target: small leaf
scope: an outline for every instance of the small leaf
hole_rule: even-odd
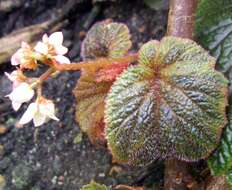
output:
[[[96,60],[96,67],[91,67],[91,69],[83,71],[81,78],[80,78],[74,91],[74,93],[78,101],[76,112],[76,118],[79,123],[82,130],[87,133],[90,139],[94,144],[99,143],[101,144],[105,142],[104,135],[104,129],[105,125],[104,120],[104,109],[105,103],[104,103],[106,95],[116,78],[124,69],[128,67],[129,63],[114,63],[103,66],[99,69],[98,64],[99,64]],[[95,24],[89,31],[84,41],[83,41],[81,53],[83,59],[95,59],[103,57],[106,58],[120,58],[126,54],[127,54],[131,46],[130,35],[129,31],[126,25],[119,23],[111,23],[107,21],[103,21]]]
[[[87,133],[92,143],[97,144],[101,143],[100,144],[104,143],[105,139],[104,138],[104,127],[105,125],[103,120],[104,116],[104,101],[106,94],[109,90],[112,84],[111,82],[101,82],[101,84],[95,81],[95,75],[89,71],[84,71],[86,72],[82,75],[78,81],[77,85],[73,92],[77,99],[78,103],[76,109],[76,119],[80,126],[83,132]]]
[[[207,49],[209,50],[212,55],[218,59],[218,66],[217,64],[218,69],[224,73],[229,73],[232,67],[232,9],[232,0],[201,0],[198,7],[197,16],[196,32],[200,43]],[[230,73],[230,78],[232,77]]]
[[[105,126],[104,117],[105,97],[116,78],[124,69],[128,67],[128,63],[121,64],[115,63],[116,64],[107,65],[106,67],[99,70],[95,70],[89,71],[87,70],[83,71],[81,76],[73,92],[77,99],[78,104],[76,110],[76,119],[80,126],[83,132],[87,133],[90,139],[93,144],[105,144],[105,139],[104,130]]]
[[[139,65],[130,67],[120,75],[114,83],[109,94],[107,95],[105,116],[106,128],[106,136],[109,147],[113,155],[114,159],[120,162],[125,162],[137,165],[146,165],[158,158],[175,158],[187,161],[195,161],[208,156],[216,148],[222,129],[226,123],[225,108],[227,104],[227,86],[228,82],[225,77],[214,69],[215,63],[215,59],[193,41],[174,37],[164,37],[160,43],[149,42],[142,47],[139,56]]]
[[[232,166],[232,106],[230,106],[229,118],[229,122],[227,126],[223,132],[223,136],[222,137],[219,145],[216,151],[209,157],[208,161],[208,165],[213,175],[220,175],[225,174],[231,170]]]
[[[99,22],[92,26],[92,27],[88,32],[86,37],[82,44],[81,55],[83,59],[92,59],[100,57],[104,57],[115,58],[121,57],[125,55],[131,47],[132,44],[130,40],[130,35],[129,30],[126,25],[119,23],[114,22],[110,23],[106,21],[101,21],[103,22]]]
[[[83,190],[107,190],[107,187],[103,184],[96,183],[95,181],[91,181],[90,184],[85,185],[80,189]]]

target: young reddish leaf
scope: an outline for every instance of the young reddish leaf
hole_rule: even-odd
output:
[[[103,22],[99,22],[92,26],[92,28],[88,31],[87,35],[82,44],[81,55],[83,59],[92,59],[100,57],[118,58],[123,56],[127,53],[130,48],[132,44],[130,40],[130,35],[129,30],[126,25],[119,23],[114,22],[110,23],[106,21],[101,21]]]
[[[195,161],[208,156],[216,147],[220,138],[222,129],[226,123],[225,108],[227,104],[227,86],[228,82],[225,77],[214,69],[215,63],[215,59],[193,41],[174,37],[165,37],[158,43],[149,42],[143,46],[139,54],[139,65],[129,68],[120,75],[114,83],[106,99],[105,121],[106,123],[106,135],[109,147],[115,159],[122,162],[127,162],[132,164],[143,165],[150,163],[156,159],[169,157],[187,161]]]
[[[82,75],[78,81],[76,87],[73,92],[77,99],[78,103],[76,109],[76,118],[82,130],[82,131],[87,133],[90,139],[94,144],[99,143],[104,143],[105,139],[104,138],[104,127],[105,125],[103,120],[104,116],[104,101],[106,94],[109,90],[112,83],[110,82],[102,82],[99,84],[95,79],[95,72],[87,71],[83,71]]]
[[[120,64],[115,63],[115,64],[110,65],[97,71],[93,67],[93,71],[83,71],[82,75],[78,81],[76,87],[73,91],[77,99],[76,118],[82,130],[87,133],[89,137],[93,144],[105,144],[104,126],[105,128],[104,117],[104,107],[105,103],[104,103],[106,95],[108,92],[112,84],[116,78],[124,69],[128,67],[128,63]]]
[[[109,65],[104,68],[100,69],[96,74],[96,78],[94,79],[98,82],[101,82],[106,81],[104,82],[110,81],[108,82],[113,82],[120,73],[129,66],[129,63],[117,63]]]
[[[93,143],[99,143],[105,142],[104,135],[104,129],[105,125],[104,120],[104,102],[106,95],[115,79],[124,69],[128,67],[129,63],[113,63],[115,64],[110,64],[100,69],[94,67],[89,70],[85,70],[82,75],[77,84],[76,88],[74,89],[74,93],[78,101],[76,113],[76,118],[79,123],[82,130],[88,134],[90,138]],[[109,58],[120,58],[127,53],[131,46],[130,36],[129,31],[126,25],[119,23],[109,23],[108,21],[104,21],[95,24],[89,31],[84,41],[83,41],[81,53],[83,59],[94,59],[102,57]]]

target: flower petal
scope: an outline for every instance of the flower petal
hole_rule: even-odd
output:
[[[12,101],[12,106],[15,111],[18,111],[22,104],[23,103]]]
[[[39,41],[34,48],[35,51],[42,54],[47,55],[49,50],[48,51],[48,46],[44,43],[43,43],[40,41]]]
[[[7,78],[12,81],[13,81],[13,78],[10,76],[12,75],[6,72],[3,73],[7,76]]]
[[[48,43],[49,41],[48,35],[45,33],[42,38],[42,42],[44,43]]]
[[[14,70],[14,71],[9,74],[10,73],[4,72],[4,73],[8,78],[10,80],[13,82],[20,82],[18,81],[19,75],[20,75],[18,70]]]
[[[62,55],[61,55],[54,56],[54,59],[61,64],[70,64],[70,60],[66,57]]]
[[[24,114],[23,115],[19,122],[19,124],[23,124],[21,125],[28,123],[32,120],[38,109],[38,104],[36,103],[31,103],[28,107]]]
[[[21,47],[24,49],[30,49],[30,45],[27,43],[23,41],[22,40]]]
[[[40,112],[36,112],[36,113],[33,118],[33,122],[35,127],[37,127],[41,125],[46,122],[46,116]]]
[[[12,55],[11,60],[11,64],[15,66],[20,64],[19,51],[19,49],[17,52]]]
[[[55,106],[53,102],[49,100],[48,100],[44,103],[39,104],[39,109],[41,113],[52,119],[59,121],[59,120],[55,115]]]
[[[21,83],[15,88],[13,90],[9,95],[6,96],[9,97],[11,101],[17,102],[19,103],[23,103],[28,101],[31,100],[31,99],[34,95],[34,91],[30,86],[30,85],[24,82],[22,83]]]
[[[62,32],[54,32],[56,33],[52,33],[49,37],[49,44],[57,46],[55,45],[62,45],[63,41],[63,36]]]
[[[57,55],[63,55],[67,53],[68,52],[68,48],[64,47],[66,46],[58,45],[60,46],[54,46],[55,51]]]

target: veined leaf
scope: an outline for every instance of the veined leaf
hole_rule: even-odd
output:
[[[121,162],[125,162],[138,165],[145,165],[157,159],[169,157],[187,161],[195,161],[208,156],[216,147],[219,141],[222,129],[226,123],[225,108],[227,104],[227,89],[228,81],[223,75],[214,69],[215,63],[215,59],[193,41],[174,37],[164,37],[160,43],[149,42],[142,47],[139,53],[139,65],[129,68],[120,75],[114,83],[106,99],[105,121],[106,123],[106,135],[109,147],[115,159]]]
[[[105,103],[104,103],[106,95],[116,78],[124,69],[128,67],[128,63],[119,64],[115,63],[107,66],[97,71],[93,69],[94,70],[89,71],[87,70],[83,71],[81,76],[77,83],[76,87],[73,92],[77,99],[76,115],[76,119],[80,126],[83,132],[87,133],[90,139],[93,144],[104,144],[105,140],[104,129],[105,125],[104,120],[104,111]]]
[[[107,190],[107,187],[105,185],[94,182],[96,181],[91,181],[89,184],[85,185],[80,189],[83,190]]]
[[[211,52],[217,59],[217,68],[225,74],[231,81],[232,77],[232,71],[231,73],[232,64],[232,0],[202,0],[199,4],[197,15],[197,26],[196,28],[197,36],[201,44]],[[229,122],[223,134],[220,144],[217,149],[208,160],[208,165],[213,175],[221,175],[230,172],[227,177],[230,176],[229,178],[231,179],[232,157],[232,119],[231,114],[232,109],[230,107],[229,116]]]
[[[105,98],[112,84],[116,78],[124,69],[128,67],[129,63],[114,63],[105,66],[105,68],[93,67],[89,70],[82,71],[82,75],[79,80],[74,91],[76,97],[78,102],[76,110],[76,119],[80,126],[82,130],[87,133],[90,139],[94,144],[99,143],[101,144],[105,142],[104,135],[104,129],[105,125],[104,120],[104,104]],[[131,46],[130,35],[129,31],[126,25],[119,23],[104,21],[95,24],[89,31],[82,45],[81,54],[84,59],[96,59],[101,57],[108,58],[119,58],[127,54]]]
[[[225,174],[231,170],[232,168],[232,106],[230,106],[229,117],[229,122],[227,126],[223,132],[223,136],[222,137],[219,145],[217,149],[208,160],[208,165],[213,175],[220,175]],[[230,177],[231,178],[232,180],[232,177]]]
[[[110,88],[112,84],[112,82],[107,82],[101,81],[103,82],[99,83],[95,80],[95,73],[90,71],[84,71],[84,72],[78,81],[76,87],[73,91],[78,103],[77,102],[76,113],[76,119],[80,126],[83,132],[87,133],[92,143],[96,144],[100,144],[104,143],[105,140],[104,135],[104,128],[105,126],[103,118],[104,118],[104,103],[105,97]]]
[[[230,73],[232,66],[232,0],[201,0],[198,7],[197,17],[196,30],[197,36],[200,42],[204,47],[210,51],[213,56],[217,58],[218,63],[217,68],[224,73]],[[231,79],[232,75],[230,77]]]
[[[85,59],[92,59],[100,57],[104,57],[115,58],[121,57],[125,55],[131,47],[132,44],[130,40],[130,35],[129,30],[125,24],[119,23],[114,22],[110,23],[106,21],[95,23],[92,27],[88,32],[86,37],[82,44],[81,53],[82,58]]]
[[[106,81],[110,82],[113,82],[121,72],[129,66],[129,63],[113,63],[115,64],[108,65],[102,69],[100,69],[96,74],[96,78],[94,79],[98,82],[105,82],[103,81],[108,82]]]

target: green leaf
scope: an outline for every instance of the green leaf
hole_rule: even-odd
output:
[[[220,175],[225,174],[231,170],[232,166],[232,106],[230,106],[229,117],[229,122],[227,126],[223,132],[223,136],[222,137],[219,145],[216,151],[209,157],[208,161],[208,165],[213,175]]]
[[[101,57],[117,58],[125,55],[131,47],[132,44],[130,40],[130,34],[129,30],[125,24],[119,23],[114,22],[110,23],[107,21],[103,21],[95,24],[92,27],[88,32],[87,35],[82,44],[81,53],[82,58],[85,59],[93,59]]]
[[[224,73],[229,73],[232,67],[232,0],[202,0],[199,4],[197,15],[196,32],[199,41],[205,48],[209,50],[212,55],[218,59],[218,66],[217,64],[218,69]],[[232,75],[228,77],[232,78]]]
[[[227,104],[227,87],[228,81],[223,75],[214,69],[215,63],[215,59],[193,41],[174,37],[164,37],[159,44],[153,41],[146,44],[142,47],[139,53],[139,64],[124,71],[117,79],[113,85],[110,92],[107,96],[106,101],[105,119],[106,125],[106,135],[109,147],[115,159],[120,162],[125,162],[137,165],[145,165],[157,159],[169,157],[187,161],[195,161],[208,156],[216,148],[222,129],[226,123],[225,108]]]
[[[230,189],[232,189],[232,170],[230,170],[226,175],[226,179]]]
[[[90,184],[85,185],[80,189],[83,190],[107,190],[107,187],[105,185],[94,182],[96,181],[91,181]]]

